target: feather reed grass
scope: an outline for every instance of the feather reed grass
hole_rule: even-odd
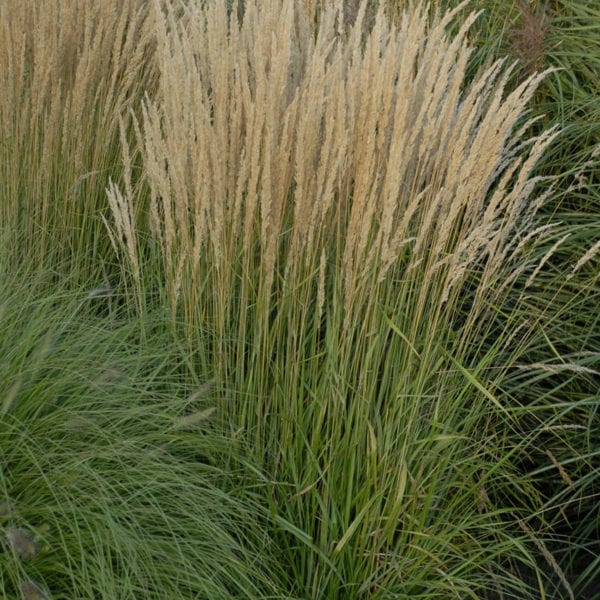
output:
[[[596,597],[598,586],[598,313],[598,68],[598,10],[582,0],[542,3],[439,0],[433,3],[323,0],[127,0],[123,1],[11,0],[0,3],[0,433],[1,472],[0,531],[6,558],[0,569],[0,590],[8,597],[63,597],[480,598]],[[491,60],[495,48],[513,55],[519,64]]]
[[[247,306],[255,301],[264,316],[301,281],[321,279],[328,268],[338,275],[346,326],[356,317],[371,285],[380,285],[394,269],[420,278],[416,307],[420,312],[437,297],[437,312],[459,295],[466,273],[477,264],[484,278],[480,289],[488,291],[497,267],[519,257],[523,238],[544,198],[528,202],[537,181],[527,176],[555,134],[551,130],[534,139],[523,139],[530,123],[521,121],[527,104],[542,76],[533,76],[504,97],[509,70],[497,61],[463,90],[469,52],[464,39],[475,14],[468,17],[458,36],[449,41],[445,31],[456,10],[429,26],[425,11],[414,8],[400,27],[391,27],[381,12],[374,28],[364,34],[365,4],[348,34],[339,30],[342,15],[331,7],[324,11],[318,32],[310,36],[310,20],[290,3],[278,2],[246,7],[242,24],[219,3],[186,6],[183,19],[154,5],[159,41],[160,84],[159,99],[145,101],[136,148],[144,158],[144,180],[149,189],[150,227],[159,244],[170,304],[190,321],[214,326],[216,340],[228,339],[228,325],[245,321]],[[108,192],[117,231],[135,272],[139,271],[135,226],[127,216],[139,210],[126,169],[124,194],[112,183]],[[204,312],[196,297],[199,289],[209,289],[216,305]],[[258,34],[271,30],[271,39]]]
[[[382,6],[371,19],[364,1],[350,20],[341,2],[308,7],[288,0],[268,0],[228,10],[224,2],[167,4],[151,2],[159,80],[156,98],[146,98],[134,123],[135,141],[123,144],[125,163],[138,154],[144,169],[136,187],[131,168],[108,187],[113,243],[142,298],[146,280],[158,280],[174,322],[217,379],[232,430],[274,486],[269,500],[283,555],[296,581],[294,593],[315,598],[482,597],[510,592],[524,598],[540,593],[546,577],[533,558],[542,545],[529,539],[547,530],[543,516],[535,528],[526,520],[544,503],[533,482],[520,471],[521,457],[539,439],[541,429],[528,427],[528,412],[503,385],[544,315],[526,313],[528,294],[566,238],[552,239],[556,225],[540,215],[553,190],[534,170],[558,133],[554,128],[538,131],[527,106],[545,74],[535,73],[509,88],[513,66],[500,59],[472,73],[467,35],[478,14],[465,15],[453,36],[447,32],[467,3],[433,17],[426,6],[410,2],[399,19],[389,21]],[[537,592],[519,575],[520,565],[537,572]],[[155,262],[140,264],[140,253],[155,257]]]

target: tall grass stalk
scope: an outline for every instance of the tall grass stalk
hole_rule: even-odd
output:
[[[137,152],[144,167],[138,187],[131,169],[108,188],[113,242],[142,297],[146,280],[158,280],[175,322],[183,322],[186,342],[200,351],[219,382],[231,426],[274,485],[270,499],[282,549],[300,595],[316,598],[418,598],[539,597],[546,577],[533,558],[547,524],[542,517],[534,526],[523,520],[544,503],[534,484],[521,472],[522,458],[539,437],[539,428],[524,426],[531,414],[504,390],[507,376],[541,323],[544,313],[527,313],[528,293],[565,239],[554,240],[543,253],[531,251],[551,240],[555,225],[539,214],[553,188],[538,192],[534,168],[556,136],[554,128],[534,135],[526,106],[545,75],[533,74],[509,91],[510,65],[498,60],[467,77],[471,52],[465,40],[477,14],[467,15],[453,37],[446,31],[465,5],[430,19],[426,6],[411,4],[395,26],[380,9],[374,20],[366,19],[367,3],[362,3],[354,20],[345,20],[342,2],[323,5],[317,21],[292,0],[268,0],[228,11],[225,2],[165,3],[150,3],[156,29],[159,84],[156,98],[144,100],[134,145],[124,144],[125,163]],[[519,576],[519,563],[537,573],[536,592]],[[563,587],[573,595],[558,566],[551,563]],[[141,254],[158,258],[153,264],[140,261]]]

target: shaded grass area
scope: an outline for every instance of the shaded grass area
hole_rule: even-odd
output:
[[[563,427],[560,436],[549,439],[546,433],[528,456],[526,464],[546,498],[544,513],[553,524],[553,534],[548,537],[549,546],[573,582],[576,597],[595,598],[600,592],[600,566],[598,562],[598,450],[600,446],[598,418],[600,355],[600,327],[597,307],[600,299],[599,263],[596,256],[577,273],[571,272],[586,248],[597,246],[600,236],[599,135],[600,131],[599,60],[600,12],[590,3],[560,0],[549,2],[477,2],[486,11],[478,24],[478,46],[483,57],[493,48],[495,53],[506,53],[519,60],[524,73],[531,67],[556,69],[541,85],[532,102],[532,110],[544,116],[539,126],[559,124],[562,133],[540,162],[537,172],[554,174],[558,180],[557,192],[544,210],[561,224],[554,237],[554,243],[563,240],[552,258],[547,262],[528,305],[530,314],[544,314],[539,337],[527,347],[526,355],[533,365],[529,369],[516,371],[510,378],[511,389],[528,405],[544,398],[543,414],[551,417],[553,431]]]

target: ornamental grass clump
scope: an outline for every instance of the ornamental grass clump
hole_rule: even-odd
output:
[[[323,5],[317,14],[290,0],[247,2],[228,11],[225,2],[160,3],[151,2],[159,80],[156,97],[143,100],[141,117],[133,119],[135,142],[126,143],[127,123],[122,124],[124,175],[107,187],[112,219],[106,219],[113,245],[141,298],[147,281],[156,282],[189,346],[216,378],[232,429],[274,486],[267,496],[296,595],[315,598],[414,598],[538,597],[548,570],[535,563],[537,529],[544,530],[543,516],[532,525],[526,522],[543,500],[520,468],[521,458],[537,440],[539,422],[503,390],[503,381],[542,318],[523,309],[528,291],[552,255],[532,251],[551,235],[556,225],[537,216],[552,189],[538,193],[534,167],[557,133],[552,129],[533,135],[527,105],[544,74],[534,74],[510,91],[507,86],[513,66],[500,60],[468,75],[470,53],[465,39],[477,14],[463,15],[464,6],[431,18],[426,6],[411,3],[395,25],[385,17],[383,6],[371,20],[363,1],[354,19],[346,19],[342,1]],[[460,13],[463,22],[455,36],[446,32]],[[143,166],[140,176],[130,165],[135,155]],[[521,571],[535,572],[533,591]]]

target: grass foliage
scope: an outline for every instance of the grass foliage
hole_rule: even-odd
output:
[[[274,597],[275,581],[269,571],[271,556],[260,527],[262,511],[257,501],[239,489],[241,478],[234,443],[210,431],[208,424],[197,418],[198,412],[210,417],[210,388],[204,384],[193,393],[181,383],[176,348],[164,337],[155,337],[156,350],[139,348],[137,327],[90,316],[85,307],[94,300],[77,298],[67,291],[41,294],[36,282],[2,272],[7,286],[0,299],[2,368],[2,421],[0,430],[3,557],[0,572],[2,597],[47,598],[178,598]]]
[[[597,76],[564,23],[589,22],[597,33],[600,17],[574,0],[550,5],[494,2],[294,2],[290,0],[96,3],[44,0],[0,5],[2,83],[9,92],[0,101],[0,218],[4,287],[0,298],[2,510],[5,558],[0,576],[3,593],[23,597],[184,598],[592,598],[598,586],[598,378],[600,374],[598,203]]]

